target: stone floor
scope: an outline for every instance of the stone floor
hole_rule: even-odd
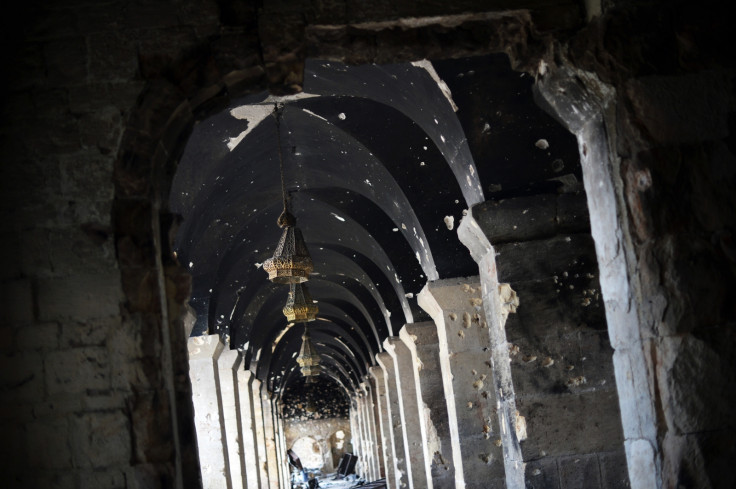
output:
[[[344,489],[353,488],[376,489],[386,488],[385,480],[381,480],[376,482],[367,482],[357,478],[353,475],[343,478],[339,477],[335,474],[328,474],[318,478],[319,485],[318,487],[322,489]]]

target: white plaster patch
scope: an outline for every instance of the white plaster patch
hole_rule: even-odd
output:
[[[448,230],[453,230],[454,228],[454,216],[449,215],[444,217],[444,222]]]
[[[425,69],[433,80],[435,81],[445,97],[448,101],[452,107],[454,112],[458,112],[458,108],[454,102],[452,98],[451,91],[447,85],[438,75],[430,61],[426,59],[410,63],[414,66]]]
[[[330,122],[328,120],[323,117],[307,109],[303,108],[301,110],[306,113],[322,120],[326,122]]]

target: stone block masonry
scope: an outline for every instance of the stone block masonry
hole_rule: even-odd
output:
[[[259,35],[256,9],[245,8],[230,19],[220,19],[222,2],[177,2],[27,2],[16,5],[21,14],[6,16],[2,113],[0,126],[0,214],[2,218],[0,265],[0,428],[4,435],[0,464],[6,486],[22,488],[53,487],[200,487],[198,465],[179,402],[189,394],[172,379],[187,379],[186,368],[170,352],[177,339],[165,302],[162,235],[159,204],[166,201],[167,181],[192,124],[234,97],[265,89],[269,82],[282,91],[300,82],[298,67],[304,56],[344,59],[357,64],[509,52],[513,66],[534,75],[540,101],[578,136],[610,336],[632,487],[733,486],[734,354],[734,250],[733,65],[726,7],[677,3],[664,10],[643,2],[589,2],[600,15],[585,24],[561,2],[532,2],[511,13],[457,14],[494,8],[483,2],[432,3],[419,7],[405,3],[319,3],[281,15],[282,2],[263,2],[266,36]],[[554,299],[537,305],[523,298],[554,288],[554,276],[516,286],[522,305],[507,327],[510,343],[520,347],[510,366],[518,379],[521,410],[536,388],[544,400],[582,399],[604,392],[611,372],[591,364],[607,352],[603,331],[585,331],[579,324],[556,320],[554,335],[525,311],[565,312]],[[588,482],[618,488],[625,463],[619,451],[559,455],[527,461],[529,487],[571,486]],[[561,356],[588,382],[567,386]],[[185,301],[185,293],[168,296],[171,304]],[[424,25],[415,18],[436,15]],[[79,379],[63,369],[79,369]],[[557,386],[565,392],[547,396]]]
[[[440,364],[451,440],[456,486],[470,488],[506,487],[506,478],[501,438],[503,429],[499,426],[497,402],[499,394],[494,384],[490,350],[491,344],[481,296],[481,288],[477,277],[449,279],[429,282],[418,296],[419,305],[429,313],[437,328]]]
[[[545,481],[559,481],[560,487],[603,487],[599,474],[599,457],[617,453],[623,457],[623,439],[615,378],[613,374],[613,352],[608,339],[598,276],[598,269],[593,242],[589,234],[585,196],[583,192],[570,194],[543,194],[476,206],[460,227],[466,242],[475,238],[469,231],[474,222],[489,240],[499,241],[486,256],[494,255],[499,282],[510,282],[518,296],[520,304],[515,314],[509,315],[505,325],[505,349],[516,399],[517,419],[523,419],[525,439],[520,439],[521,454],[526,465],[525,480],[544,488]],[[526,211],[531,208],[540,210],[532,218]],[[586,463],[571,463],[569,456]],[[538,215],[548,216],[541,223]]]

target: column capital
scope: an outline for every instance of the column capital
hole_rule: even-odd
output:
[[[399,332],[399,336],[407,345],[411,344],[415,345],[430,344],[435,344],[438,342],[438,338],[436,324],[432,321],[424,321],[426,322],[414,323],[408,323],[403,326]]]
[[[206,335],[189,338],[187,344],[189,357],[190,361],[195,361],[207,359],[217,359],[224,348],[224,343],[222,342],[219,334],[214,334],[212,335]]]
[[[223,347],[217,359],[218,364],[222,365],[228,368],[236,368],[240,365],[241,361],[241,353],[236,349],[232,350],[226,345],[223,344]]]
[[[395,351],[397,343],[401,342],[400,338],[396,336],[390,336],[385,339],[383,343],[384,350],[392,356],[392,358],[395,358]]]
[[[392,377],[394,367],[393,366],[393,357],[387,352],[382,352],[375,355],[375,358],[377,362],[383,370],[384,374],[388,374],[389,377]]]
[[[474,324],[481,324],[484,328],[482,291],[479,276],[447,279],[427,282],[417,296],[418,305],[428,313],[438,328],[452,323],[461,324],[465,328],[469,328]]]
[[[384,377],[383,368],[380,366],[372,366],[368,368],[369,374],[378,382],[383,382]]]

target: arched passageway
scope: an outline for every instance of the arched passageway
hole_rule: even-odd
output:
[[[535,473],[540,480],[589,478],[593,466],[616,488],[626,480],[622,431],[595,256],[575,138],[534,104],[531,79],[511,70],[505,54],[452,60],[352,67],[336,62],[306,60],[303,91],[291,97],[251,94],[194,127],[171,188],[171,209],[183,218],[174,241],[177,257],[193,275],[193,335],[217,338],[221,348],[237,353],[236,370],[249,370],[260,384],[256,399],[269,399],[262,412],[263,443],[294,449],[306,468],[327,473],[338,469],[326,430],[349,423],[358,476],[371,480],[387,477],[389,486],[428,487],[438,485],[520,487]],[[274,223],[282,208],[281,171],[288,202],[316,264],[307,284],[319,311],[310,333],[324,371],[315,383],[305,383],[297,365],[305,326],[288,323],[282,312],[288,287],[269,282],[261,266],[273,253],[281,231]],[[482,244],[469,229],[474,219],[500,254],[496,273],[472,277],[490,252],[470,256]],[[222,445],[227,447],[245,436],[228,430],[224,411]],[[519,293],[522,299],[521,313],[505,323]],[[406,330],[424,323],[423,341]],[[263,452],[266,462],[285,464]],[[498,287],[501,278],[516,289]],[[569,467],[573,457],[587,462]],[[206,415],[195,407],[195,421]],[[368,371],[379,368],[381,379]]]
[[[676,2],[664,10],[646,2],[528,0],[510,10],[492,2],[413,3],[295,2],[180,1],[174,2],[29,2],[7,27],[1,137],[3,234],[2,414],[5,449],[0,467],[12,487],[278,487],[287,483],[287,390],[311,404],[295,363],[303,327],[287,327],[280,312],[286,292],[268,283],[258,267],[272,243],[279,206],[270,118],[232,110],[283,97],[288,184],[319,274],[309,278],[320,312],[311,337],[325,367],[316,386],[345,401],[341,410],[314,410],[316,423],[346,422],[358,477],[385,478],[389,487],[522,487],[733,487],[734,326],[734,223],[733,66],[723,7]],[[217,119],[230,123],[211,127],[209,148],[186,171],[187,143]],[[197,190],[171,208],[179,177]],[[540,106],[561,124],[542,118]],[[288,97],[312,90],[318,97]]]

